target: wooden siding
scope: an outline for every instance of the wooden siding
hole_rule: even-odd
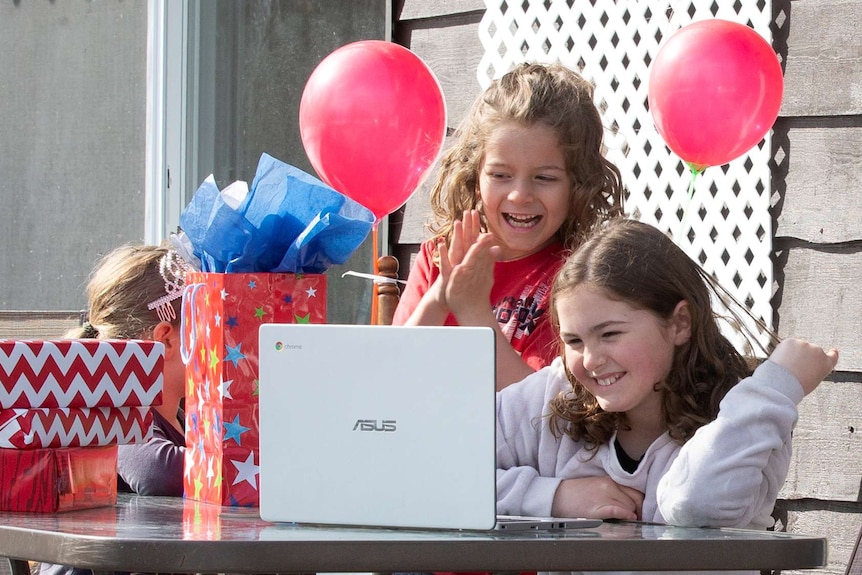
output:
[[[54,339],[61,338],[69,331],[81,325],[81,312],[77,311],[16,311],[0,310],[0,339]]]
[[[862,327],[862,216],[862,188],[857,175],[862,172],[862,26],[862,0],[773,0],[774,44],[785,72],[785,93],[779,118],[774,130],[772,215],[774,227],[775,291],[773,301],[777,329],[781,336],[798,335],[826,346],[836,346],[842,351],[837,371],[801,404],[799,421],[794,434],[794,458],[776,509],[777,529],[829,537],[829,566],[804,573],[835,575],[843,573],[862,522]],[[404,0],[395,12],[394,39],[414,50],[438,75],[447,101],[450,127],[454,128],[480,90],[475,72],[482,53],[477,31],[485,3],[477,0]],[[402,262],[400,277],[407,278],[410,256],[428,235],[423,226],[428,216],[427,185],[418,191],[401,212],[393,215],[392,249]]]
[[[774,39],[777,51],[784,56],[785,92],[780,115],[784,117],[857,115],[862,113],[862,83],[859,78],[862,71],[862,28],[859,24],[862,13],[862,4],[857,0],[773,0],[775,27]]]

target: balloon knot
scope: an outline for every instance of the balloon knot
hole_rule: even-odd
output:
[[[687,166],[688,165],[693,175],[697,175],[703,173],[708,166],[703,164],[698,164],[690,162],[687,162]]]

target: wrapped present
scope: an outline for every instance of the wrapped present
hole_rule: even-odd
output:
[[[94,340],[0,340],[0,409],[9,409],[79,407],[120,407],[157,405],[161,403],[164,361],[164,346],[161,342],[132,340]]]
[[[33,449],[67,447],[100,446],[135,443],[144,443],[152,437],[152,414],[149,407],[45,408],[0,410],[0,448]]]
[[[224,505],[255,506],[259,505],[258,482],[259,448],[258,421],[258,328],[263,323],[326,323],[326,276],[321,274],[189,272],[186,277],[186,291],[183,297],[182,329],[187,381],[185,410],[186,422],[185,497]]]
[[[117,446],[25,450],[13,449],[0,449],[0,510],[22,512],[53,512],[113,505],[117,498]]]

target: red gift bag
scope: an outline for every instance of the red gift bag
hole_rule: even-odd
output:
[[[240,506],[259,506],[258,356],[258,328],[263,323],[326,323],[326,276],[322,274],[192,272],[187,274],[182,313],[183,352],[186,363],[186,448],[184,482],[184,497],[223,505]]]

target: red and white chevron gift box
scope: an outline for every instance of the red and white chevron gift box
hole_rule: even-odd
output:
[[[41,408],[0,410],[0,448],[29,449],[100,446],[136,443],[144,443],[152,437],[152,414],[149,407],[103,408]]]
[[[160,405],[163,385],[164,347],[160,342],[137,340],[83,340],[0,340],[0,409],[83,407],[122,407]]]

